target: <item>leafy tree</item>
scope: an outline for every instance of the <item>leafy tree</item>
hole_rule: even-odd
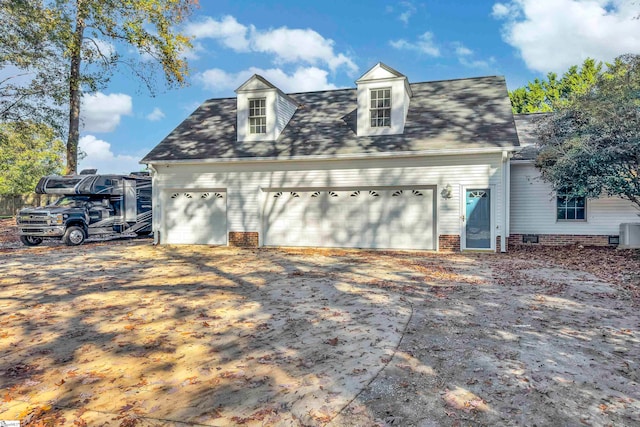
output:
[[[554,189],[571,197],[578,196],[596,198],[603,194],[620,197],[630,201],[640,210],[640,55],[625,55],[616,59],[613,64],[608,64],[607,70],[599,75],[594,84],[587,91],[575,91],[564,105],[559,106],[555,112],[542,120],[537,129],[541,147],[536,163],[544,179],[552,184]]]
[[[191,46],[188,38],[176,30],[176,26],[185,20],[197,4],[197,0],[16,0],[0,3],[0,18],[15,22],[0,40],[17,54],[0,57],[0,65],[10,64],[18,68],[48,75],[47,65],[35,55],[25,65],[21,61],[24,53],[34,46],[43,46],[47,58],[60,58],[65,67],[61,80],[54,79],[57,88],[64,87],[64,97],[51,100],[67,106],[69,114],[66,150],[66,173],[76,173],[77,167],[81,99],[82,91],[95,91],[105,87],[116,70],[127,70],[140,79],[152,93],[155,86],[155,71],[161,70],[169,87],[185,85],[188,68],[182,54]],[[33,36],[26,37],[30,27],[36,29]],[[33,20],[28,22],[19,18],[31,15]]]
[[[556,73],[548,73],[545,80],[536,79],[525,86],[509,92],[513,112],[516,114],[549,112],[566,103],[572,94],[584,93],[594,84],[602,69],[602,63],[589,58],[583,62],[581,69],[574,65],[559,79]]]
[[[62,167],[61,155],[64,150],[64,143],[59,139],[55,138],[55,131],[49,126],[32,122],[14,122],[0,124],[0,194],[9,195],[22,194],[32,192],[40,177],[61,172]]]
[[[65,98],[66,79],[65,64],[52,45],[48,42],[49,36],[56,27],[55,20],[43,7],[41,1],[14,0],[0,3],[0,21],[4,27],[0,34],[0,69],[2,73],[0,80],[0,122],[9,122],[31,120],[44,123],[61,132],[63,113],[60,107],[63,103]]]

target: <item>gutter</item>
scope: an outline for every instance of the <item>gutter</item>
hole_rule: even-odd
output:
[[[423,156],[441,156],[498,153],[511,152],[519,151],[520,147],[508,147],[472,148],[445,150],[432,150],[410,151],[386,153],[346,154],[305,156],[294,156],[277,158],[271,157],[229,158],[215,158],[193,159],[171,160],[147,160],[143,159],[138,163],[143,164],[168,165],[177,164],[181,165],[213,163],[243,163],[268,162],[275,163],[289,161],[309,162],[327,160],[364,160],[394,158],[405,158]]]

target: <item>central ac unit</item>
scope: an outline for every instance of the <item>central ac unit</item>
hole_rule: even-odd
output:
[[[640,223],[621,223],[620,226],[620,243],[618,248],[625,249],[631,249],[640,248]]]

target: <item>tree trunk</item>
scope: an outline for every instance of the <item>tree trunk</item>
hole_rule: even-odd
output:
[[[79,134],[81,94],[80,81],[81,54],[83,37],[85,26],[85,18],[83,8],[82,0],[77,0],[76,19],[76,26],[74,34],[74,39],[72,44],[70,64],[70,91],[69,114],[69,128],[66,152],[67,161],[66,172],[69,175],[77,173],[77,165]]]

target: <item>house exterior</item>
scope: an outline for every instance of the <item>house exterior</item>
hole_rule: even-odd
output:
[[[544,232],[554,234],[567,228],[555,225],[553,204],[549,205],[551,220],[520,191],[534,187],[528,180],[535,172],[529,160],[517,157],[521,147],[503,76],[418,83],[411,83],[399,72],[379,62],[355,82],[357,88],[287,94],[256,74],[236,90],[237,97],[206,101],[140,161],[148,165],[153,175],[154,232],[159,244],[197,244],[251,246],[297,246],[396,249],[507,251],[507,242],[522,243],[522,235]],[[542,215],[540,232],[529,227],[526,216]],[[599,204],[589,203],[588,222],[600,218]],[[535,198],[546,193],[544,183],[535,186]],[[597,235],[608,235],[614,231],[604,227]],[[527,126],[519,126],[522,139]]]
[[[579,244],[594,246],[617,245],[621,223],[632,223],[640,221],[639,212],[629,201],[618,198],[580,199],[568,200],[554,193],[550,185],[542,180],[539,171],[533,166],[537,151],[533,129],[537,122],[545,114],[524,114],[514,116],[521,148],[511,159],[511,217],[509,245],[515,245],[536,242],[543,245],[556,245]]]

